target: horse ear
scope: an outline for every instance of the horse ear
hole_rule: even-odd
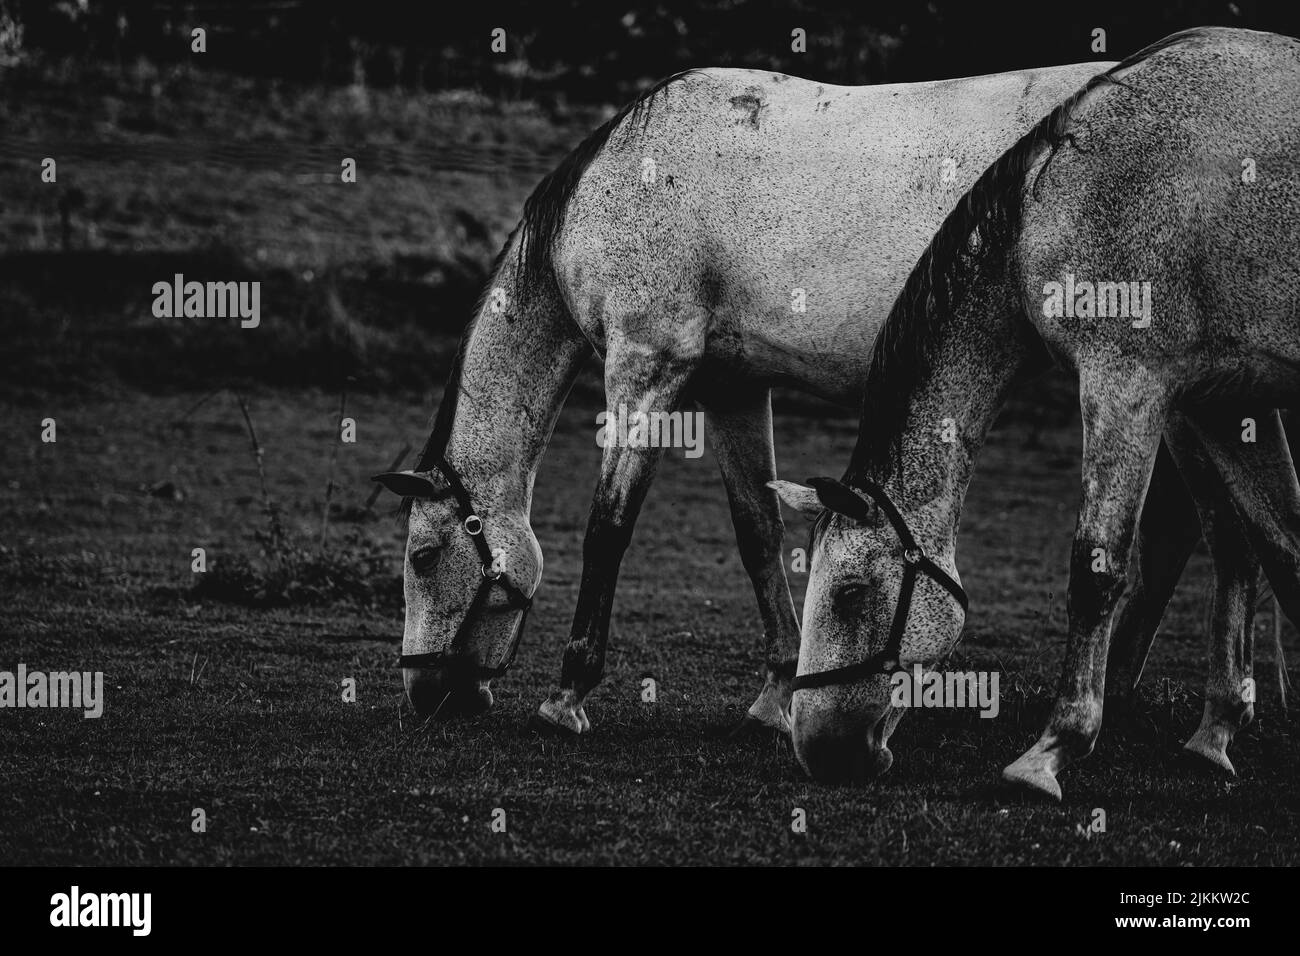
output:
[[[767,483],[768,487],[776,491],[781,500],[810,519],[816,518],[823,506],[814,489],[797,483],[781,480],[775,480]]]
[[[815,478],[808,481],[815,489],[814,493],[824,507],[860,522],[868,522],[872,520],[875,508],[874,502],[861,496],[850,487],[832,478]]]
[[[375,475],[372,479],[391,491],[403,497],[424,498],[432,498],[438,495],[439,489],[427,474],[422,474],[409,471],[392,472]]]

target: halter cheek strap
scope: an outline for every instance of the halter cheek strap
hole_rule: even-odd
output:
[[[881,651],[858,663],[815,673],[796,676],[792,684],[793,690],[818,688],[855,682],[869,677],[906,670],[901,663],[901,646],[908,622],[917,576],[923,573],[950,593],[965,613],[969,603],[964,588],[922,551],[899,511],[881,487],[869,481],[860,481],[862,489],[881,508],[903,545],[904,567],[899,596],[886,645]],[[809,479],[823,504],[833,511],[857,521],[865,521],[871,517],[871,504],[841,483],[829,478]]]
[[[416,669],[436,669],[462,660],[473,623],[479,612],[484,610],[520,612],[521,616],[505,656],[497,666],[478,665],[477,671],[480,679],[490,680],[502,676],[513,664],[524,630],[533,599],[514,584],[505,572],[493,570],[494,557],[484,534],[484,522],[473,510],[471,498],[464,484],[449,462],[441,454],[431,462],[447,483],[455,499],[462,526],[473,542],[480,557],[482,578],[466,612],[449,646],[444,650],[429,653],[400,655],[397,667]],[[502,590],[506,597],[505,607],[488,607],[487,600],[494,587]]]

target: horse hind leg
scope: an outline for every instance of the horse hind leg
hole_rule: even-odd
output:
[[[1222,523],[1216,515],[1214,529],[1206,532],[1214,558],[1216,577],[1205,701],[1200,725],[1184,746],[1188,752],[1233,775],[1236,771],[1226,751],[1236,734],[1253,720],[1253,692],[1251,682],[1250,651],[1260,565],[1233,519]],[[1220,527],[1226,523],[1230,530]]]
[[[1238,410],[1232,414],[1201,413],[1189,418],[1197,439],[1235,506],[1251,549],[1262,566],[1280,606],[1293,625],[1300,621],[1300,487],[1286,434],[1276,409],[1245,416]],[[1241,654],[1242,705],[1254,703],[1255,691],[1252,675],[1253,632],[1244,633]],[[1281,644],[1275,648],[1280,692],[1284,703],[1287,683]],[[1255,427],[1254,441],[1244,440],[1243,431],[1245,419],[1253,420]],[[1253,706],[1241,708],[1243,725],[1253,713]]]
[[[1201,724],[1184,746],[1187,752],[1222,770],[1236,775],[1226,751],[1236,733],[1253,720],[1253,695],[1249,685],[1254,613],[1260,564],[1249,543],[1228,487],[1193,430],[1177,418],[1168,432],[1171,448],[1196,501],[1214,565],[1215,583],[1209,640],[1205,700]]]
[[[767,484],[776,478],[769,390],[763,389],[723,399],[704,398],[702,402],[709,428],[710,446],[718,459],[727,494],[741,558],[753,587],[764,632],[765,683],[737,732],[763,726],[789,734],[790,685],[796,669],[800,635],[799,626],[787,580],[783,552],[784,525],[778,496]]]
[[[1108,654],[1106,683],[1107,693],[1106,711],[1129,709],[1151,647],[1169,602],[1188,559],[1201,537],[1196,504],[1189,492],[1167,447],[1161,443],[1139,523],[1139,536],[1135,576],[1128,598],[1117,618]]]

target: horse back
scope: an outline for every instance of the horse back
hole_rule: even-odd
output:
[[[679,344],[681,328],[704,329],[708,360],[733,375],[794,385],[835,400],[854,402],[873,340],[909,270],[950,208],[986,166],[1050,109],[1109,64],[1080,64],[926,83],[846,87],[754,70],[712,69],[695,71],[659,89],[654,98],[613,130],[576,185],[554,244],[556,276],[570,311],[597,348],[604,348],[614,322],[669,348]]]

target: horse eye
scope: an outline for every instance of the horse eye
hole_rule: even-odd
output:
[[[834,592],[833,601],[837,610],[849,612],[856,611],[860,606],[867,594],[867,586],[859,582],[850,582],[841,586]]]
[[[438,548],[434,546],[425,546],[412,553],[411,558],[412,567],[418,572],[423,573],[430,571],[437,562],[438,556]]]

